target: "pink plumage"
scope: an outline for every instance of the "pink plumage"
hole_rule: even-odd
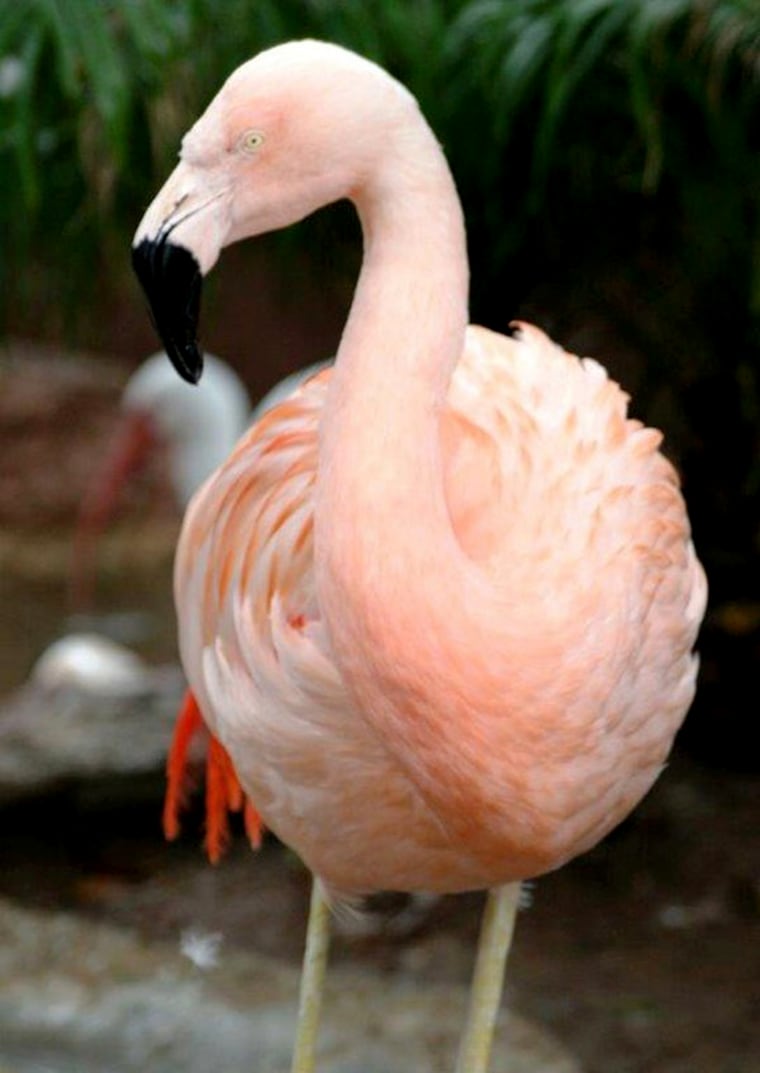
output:
[[[182,659],[205,720],[230,755],[240,781],[267,826],[295,849],[334,897],[384,889],[456,891],[510,883],[557,867],[599,840],[633,808],[658,776],[694,692],[697,663],[692,651],[707,594],[674,469],[659,452],[660,434],[627,417],[627,398],[597,362],[569,355],[533,326],[518,324],[512,338],[467,325],[467,256],[461,208],[443,153],[410,94],[378,67],[333,45],[300,41],[272,49],[237,69],[185,138],[179,164],[137,228],[134,257],[167,349],[181,373],[194,380],[201,369],[191,330],[200,279],[230,242],[296,221],[323,204],[348,196],[356,205],[365,238],[363,266],[334,367],[315,376],[255,425],[192,501],[180,540],[175,579]],[[478,1028],[467,1031],[458,1067],[470,1073],[487,1068]],[[293,1068],[312,1070],[309,1056]]]
[[[406,661],[416,672],[385,734],[357,706],[337,668],[315,585],[313,530],[319,454],[319,423],[329,391],[329,370],[314,378],[247,433],[188,512],[177,557],[176,582],[183,659],[206,717],[231,754],[241,780],[267,826],[298,851],[311,869],[336,891],[472,889],[538,874],[588,848],[625,816],[656,779],[693,692],[696,664],[691,648],[703,605],[704,583],[690,543],[675,470],[658,451],[660,434],[626,417],[626,397],[597,363],[567,355],[535,327],[520,326],[514,339],[470,327],[442,417],[441,453],[446,501],[458,546],[472,568],[509,581],[515,595],[497,651],[466,654],[469,638],[455,635],[453,651],[444,647],[434,618],[406,609],[410,627],[392,641],[396,671]],[[418,666],[423,659],[447,691],[455,669],[463,681],[457,694],[431,707]],[[418,707],[423,746],[395,730],[398,719],[412,720]],[[474,806],[489,820],[487,841],[475,830]],[[447,575],[432,579],[447,602]],[[396,609],[408,601],[403,589],[395,591]]]

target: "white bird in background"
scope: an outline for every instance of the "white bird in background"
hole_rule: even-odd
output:
[[[147,464],[157,450],[166,452],[170,484],[177,507],[183,512],[198,486],[227,458],[243,431],[291,393],[306,379],[330,363],[324,360],[292,373],[273,386],[251,410],[251,400],[243,381],[227,363],[208,353],[204,383],[196,388],[178,378],[162,350],[147,358],[129,378],[120,400],[121,420],[99,469],[95,472],[82,500],[75,531],[71,582],[72,604],[78,611],[91,605],[97,541],[115,515],[126,486]]]
[[[143,462],[138,450],[161,444],[167,453],[171,485],[179,505],[184,508],[200,484],[227,456],[250,420],[250,398],[243,382],[229,365],[215,357],[211,357],[209,391],[194,391],[189,384],[181,392],[166,374],[166,355],[160,351],[147,359],[130,378],[123,393],[121,406],[125,419],[124,439],[138,446],[137,462]]]

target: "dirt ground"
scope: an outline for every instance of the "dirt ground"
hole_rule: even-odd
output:
[[[508,1002],[559,1035],[589,1073],[755,1073],[760,1070],[760,848],[757,774],[713,767],[681,745],[657,787],[637,813],[594,852],[535,884],[532,907],[521,915],[509,971]],[[238,839],[220,868],[207,867],[199,850],[199,817],[189,817],[181,844],[166,847],[158,832],[161,786],[158,778],[132,784],[80,787],[6,807],[0,814],[0,892],[29,904],[58,907],[137,926],[146,936],[176,939],[186,927],[220,931],[227,947],[260,949],[294,962],[300,958],[309,881],[298,861],[272,840],[254,857]],[[0,627],[5,673],[1,688],[11,689],[16,664],[20,681],[35,645],[45,634],[13,638],[22,605],[41,600],[45,584],[59,595],[65,587],[66,539],[94,456],[107,439],[125,367],[106,363],[94,380],[90,361],[60,363],[38,354],[19,365],[11,356],[0,367],[0,567],[21,569]],[[476,895],[443,899],[431,907],[409,934],[394,934],[392,912],[373,937],[338,937],[334,962],[361,966],[370,972],[429,981],[467,981],[481,900]],[[131,493],[126,521],[167,518],[166,496],[152,492],[150,475]],[[161,484],[160,463],[152,476]]]
[[[655,790],[630,820],[594,852],[534,884],[532,906],[520,915],[508,978],[508,1000],[515,1009],[549,1028],[580,1060],[588,1073],[755,1073],[760,1067],[760,845],[757,835],[757,787],[755,778],[709,772],[677,755]],[[147,938],[177,942],[186,929],[222,933],[223,950],[253,948],[295,963],[300,959],[308,897],[308,876],[290,853],[272,840],[254,857],[240,838],[218,868],[207,866],[199,849],[200,817],[189,817],[181,844],[167,847],[159,836],[160,785],[157,780],[139,786],[93,786],[7,808],[0,816],[0,892],[29,905],[62,908],[135,927]],[[417,981],[466,982],[469,976],[481,898],[474,895],[445,898],[428,909],[408,934],[395,934],[393,906],[374,916],[377,934],[361,938],[342,934],[336,939],[332,962]]]

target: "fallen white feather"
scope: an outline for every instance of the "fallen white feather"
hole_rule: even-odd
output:
[[[209,970],[218,967],[223,936],[221,932],[207,932],[197,928],[189,928],[182,932],[180,938],[180,951],[186,957],[198,968],[202,970]]]

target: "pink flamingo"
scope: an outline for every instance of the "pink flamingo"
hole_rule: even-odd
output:
[[[184,378],[197,380],[203,363],[195,340],[201,281],[226,244],[292,223],[337,198],[355,202],[365,237],[362,269],[333,370],[320,373],[255,425],[190,504],[178,550],[174,578],[182,659],[201,713],[265,824],[299,853],[315,875],[293,1070],[313,1070],[318,1001],[327,946],[327,903],[381,889],[450,892],[490,888],[458,1067],[461,1073],[485,1071],[520,881],[553,869],[592,846],[623,819],[655,782],[694,693],[697,662],[692,650],[707,596],[675,470],[658,451],[662,435],[627,417],[627,398],[597,362],[568,355],[535,327],[519,324],[510,338],[467,324],[468,271],[462,210],[443,154],[411,94],[374,64],[334,45],[304,40],[267,50],[235,71],[184,139],[179,163],[138,226],[132,256],[167,351]]]

